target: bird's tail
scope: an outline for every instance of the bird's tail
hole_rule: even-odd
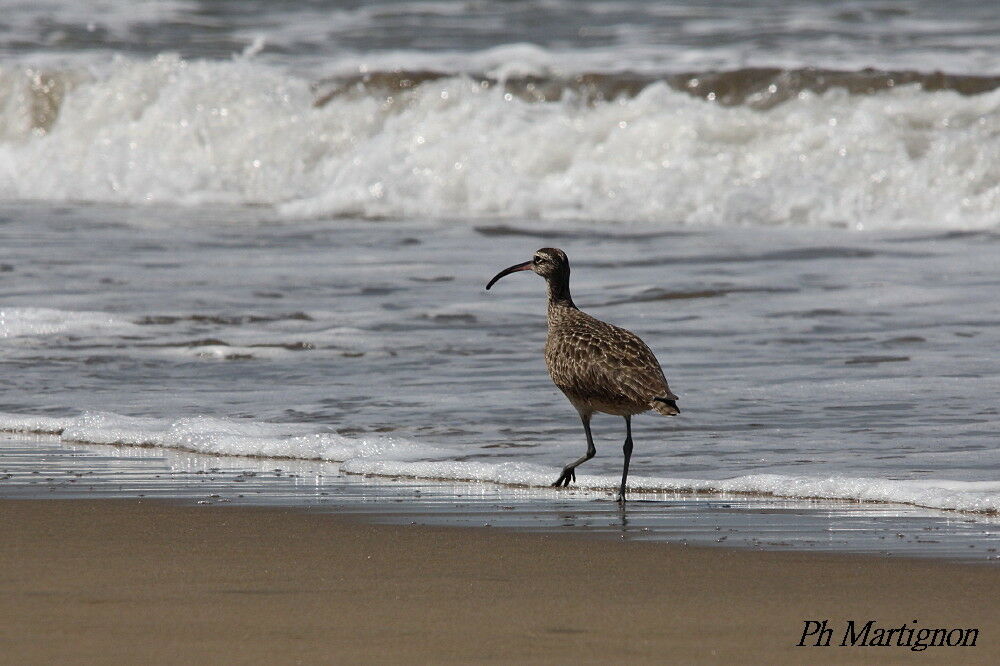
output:
[[[671,416],[679,414],[680,410],[676,402],[676,396],[670,398],[664,397],[657,397],[652,399],[650,403],[651,408],[660,414],[667,416]]]

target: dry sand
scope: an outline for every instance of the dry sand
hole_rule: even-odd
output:
[[[1000,663],[1000,567],[899,559],[690,547],[472,529],[372,525],[333,515],[274,509],[196,507],[125,500],[0,502],[0,662],[7,663],[387,663],[489,662],[574,663],[850,663],[921,662]],[[839,627],[847,618],[896,626],[917,619],[922,627],[980,627],[977,648],[932,648],[919,654],[904,647],[795,648],[805,619],[827,619]]]

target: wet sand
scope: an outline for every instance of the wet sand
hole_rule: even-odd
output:
[[[848,619],[894,627],[917,620],[921,627],[980,627],[976,648],[930,648],[923,657],[997,664],[1000,648],[995,628],[1000,620],[1000,567],[907,559],[694,547],[500,531],[367,524],[342,516],[278,509],[196,507],[133,500],[13,501],[0,501],[0,642],[6,663],[202,662],[481,662],[588,663],[612,661],[763,662],[770,663],[908,661],[917,655],[905,647],[796,648],[805,619],[828,619],[838,628]]]

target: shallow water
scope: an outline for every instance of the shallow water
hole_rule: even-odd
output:
[[[540,353],[545,336],[543,283],[533,274],[509,276],[487,294],[483,284],[499,269],[526,258],[540,244],[560,244],[573,260],[575,300],[584,310],[638,332],[658,354],[684,413],[676,419],[637,417],[631,483],[636,489],[745,491],[794,497],[869,499],[978,511],[1000,509],[996,396],[1000,387],[1000,361],[986,351],[996,348],[1000,308],[995,259],[1000,237],[993,233],[899,232],[861,235],[798,229],[668,229],[631,233],[595,224],[548,229],[526,221],[497,226],[385,221],[254,225],[245,210],[212,210],[220,224],[163,211],[123,208],[22,206],[5,211],[1,226],[7,239],[0,332],[5,350],[1,425],[6,429],[61,432],[65,441],[153,444],[206,452],[327,459],[340,462],[345,471],[544,486],[585,447],[576,413],[548,380]],[[595,421],[598,456],[579,470],[582,486],[612,488],[621,463],[622,422],[600,415]]]
[[[481,527],[574,534],[602,538],[654,541],[688,545],[925,557],[992,563],[1000,559],[1000,528],[995,517],[973,516],[915,508],[826,500],[774,500],[732,495],[635,495],[623,511],[610,499],[596,499],[576,490],[527,490],[486,483],[452,483],[343,474],[336,465],[318,462],[207,456],[159,449],[60,444],[47,437],[0,437],[0,499],[137,498],[221,506],[278,506],[357,516],[380,523]]]

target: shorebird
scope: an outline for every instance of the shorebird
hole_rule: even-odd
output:
[[[550,377],[579,413],[587,439],[587,450],[584,456],[565,466],[553,486],[564,487],[575,481],[575,468],[596,454],[590,424],[592,414],[600,412],[624,417],[626,426],[623,471],[617,501],[624,504],[630,459],[633,448],[631,432],[631,416],[651,410],[666,416],[679,414],[676,395],[670,390],[661,367],[650,348],[635,334],[597,319],[579,310],[572,300],[569,284],[570,267],[567,255],[558,248],[543,248],[534,253],[532,260],[506,268],[491,279],[486,287],[487,291],[501,278],[518,271],[532,271],[546,279],[548,290],[548,332],[544,355]]]

